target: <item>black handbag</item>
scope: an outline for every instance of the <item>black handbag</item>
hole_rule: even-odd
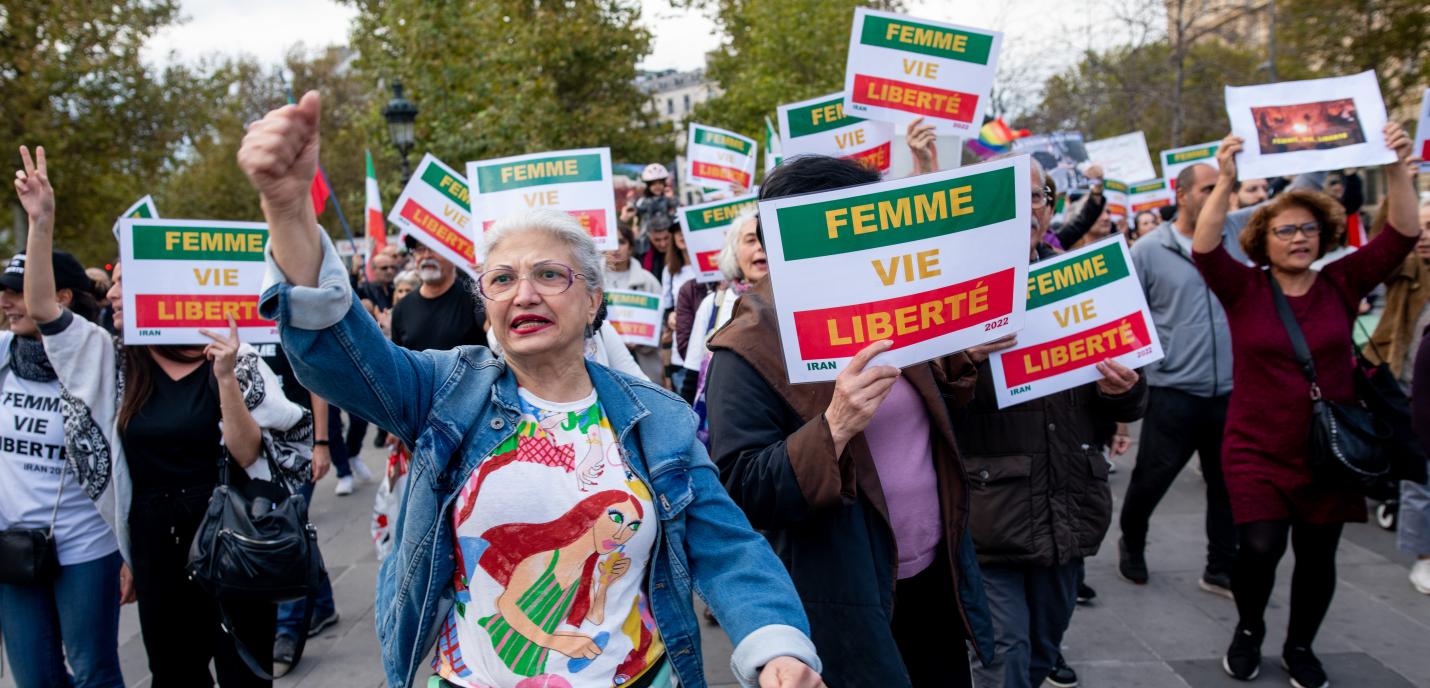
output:
[[[35,585],[47,583],[57,577],[60,569],[54,532],[68,469],[67,460],[63,469],[49,528],[11,528],[0,531],[0,584],[21,585]]]
[[[1414,427],[1410,400],[1386,362],[1386,356],[1367,338],[1370,346],[1383,362],[1379,364],[1372,363],[1358,350],[1355,354],[1359,374],[1355,378],[1357,395],[1376,416],[1388,422],[1393,435],[1386,445],[1390,463],[1390,471],[1386,478],[1367,488],[1367,496],[1381,501],[1398,498],[1400,480],[1424,484],[1427,479],[1427,456]]]
[[[1312,357],[1302,331],[1279,284],[1268,270],[1267,277],[1270,282],[1277,313],[1291,340],[1294,353],[1310,386],[1312,414],[1308,445],[1307,462],[1314,478],[1329,484],[1354,484],[1363,487],[1371,486],[1383,481],[1390,471],[1390,458],[1385,446],[1393,434],[1389,424],[1359,400],[1353,403],[1340,403],[1322,398]],[[1358,369],[1355,374],[1363,377]]]
[[[273,480],[248,479],[239,486],[230,484],[227,458],[220,461],[220,478],[191,545],[186,571],[190,579],[217,599],[225,628],[232,636],[240,657],[256,675],[269,680],[273,678],[254,658],[239,637],[226,610],[226,604],[275,603],[304,599],[317,587],[324,571],[315,528],[309,523],[305,497],[292,493],[277,480],[278,469],[270,455],[267,460]],[[292,664],[300,661],[307,634],[300,633]],[[307,604],[303,628],[310,624],[314,605]]]

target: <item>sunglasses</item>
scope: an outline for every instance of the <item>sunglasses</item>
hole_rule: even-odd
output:
[[[1278,238],[1284,240],[1291,240],[1298,231],[1308,238],[1317,238],[1319,235],[1319,225],[1315,222],[1310,222],[1299,225],[1289,224],[1273,227],[1270,231]]]

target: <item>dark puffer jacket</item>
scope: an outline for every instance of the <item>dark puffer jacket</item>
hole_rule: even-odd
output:
[[[1111,522],[1112,500],[1103,448],[1118,422],[1138,421],[1145,411],[1147,395],[1145,376],[1141,376],[1131,391],[1116,397],[1103,396],[1094,382],[998,411],[991,375],[986,362],[980,365],[973,403],[952,413],[967,476],[970,498],[970,527],[980,564],[1051,566],[1096,554]]]

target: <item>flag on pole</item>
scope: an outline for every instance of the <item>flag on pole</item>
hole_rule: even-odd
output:
[[[310,189],[310,196],[314,209],[315,215],[321,215],[325,209],[331,193],[323,174],[319,173],[314,176]]]
[[[977,139],[969,139],[965,143],[969,150],[983,160],[1010,151],[1014,140],[1031,135],[1028,129],[1012,130],[1000,116],[982,125]]]
[[[365,154],[366,162],[366,231],[368,238],[370,252],[375,253],[386,247],[386,232],[381,200],[370,150],[366,150]]]
[[[766,175],[782,162],[782,145],[780,136],[767,115],[764,119],[765,129],[765,160],[764,171]]]

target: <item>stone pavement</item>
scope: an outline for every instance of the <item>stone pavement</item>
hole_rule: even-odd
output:
[[[1242,686],[1223,675],[1219,662],[1236,620],[1233,602],[1198,590],[1196,583],[1203,561],[1201,478],[1187,469],[1154,516],[1147,558],[1154,574],[1148,586],[1134,586],[1116,578],[1116,523],[1101,553],[1087,564],[1087,582],[1099,592],[1094,604],[1078,609],[1065,642],[1065,655],[1088,687],[1167,688]],[[1395,549],[1393,535],[1371,525],[1349,525],[1339,553],[1340,575],[1336,598],[1315,646],[1336,685],[1372,688],[1430,687],[1430,598],[1413,592],[1406,579],[1411,558]],[[310,641],[302,663],[293,674],[275,683],[282,688],[382,687],[383,683],[373,623],[373,586],[377,565],[367,530],[374,488],[366,485],[351,497],[334,497],[330,477],[319,486],[312,511],[336,593],[342,622]],[[1256,685],[1287,685],[1277,654],[1285,632],[1291,557],[1287,554],[1268,616],[1267,659]],[[150,683],[134,606],[126,607],[121,618],[121,653],[124,672],[131,686],[148,687]],[[728,665],[731,643],[717,627],[707,626],[703,634],[707,677],[713,688],[736,686]],[[1123,457],[1111,481],[1119,505],[1133,461]],[[376,449],[365,449],[363,459],[376,473],[384,458]],[[14,686],[8,676],[0,680],[0,688]]]

